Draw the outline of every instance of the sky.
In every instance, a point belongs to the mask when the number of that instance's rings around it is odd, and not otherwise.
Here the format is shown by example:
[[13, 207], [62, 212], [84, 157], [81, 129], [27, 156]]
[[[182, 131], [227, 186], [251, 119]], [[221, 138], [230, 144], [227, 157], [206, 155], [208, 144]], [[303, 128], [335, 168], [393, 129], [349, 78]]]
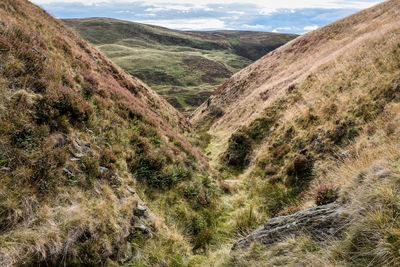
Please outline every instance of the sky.
[[39, 5], [55, 17], [64, 18], [106, 17], [162, 26], [179, 30], [247, 30], [302, 34], [354, 13], [384, 1], [381, 0], [359, 0], [355, 1], [349, 0], [155, 0], [151, 1], [135, 0], [30, 0], [34, 3]]

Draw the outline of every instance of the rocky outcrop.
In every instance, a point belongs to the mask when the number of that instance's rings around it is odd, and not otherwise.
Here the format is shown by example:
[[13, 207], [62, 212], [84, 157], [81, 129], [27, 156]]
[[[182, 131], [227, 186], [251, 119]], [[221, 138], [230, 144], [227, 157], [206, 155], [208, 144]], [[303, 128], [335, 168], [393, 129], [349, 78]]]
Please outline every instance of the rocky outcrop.
[[345, 229], [349, 222], [350, 217], [341, 206], [334, 204], [330, 204], [325, 206], [319, 206], [314, 208], [301, 211], [291, 215], [278, 217], [268, 220], [265, 225], [253, 232], [251, 234], [235, 243], [232, 249], [246, 248], [253, 242], [259, 242], [265, 245], [272, 245], [282, 241], [286, 238], [290, 237], [294, 237], [302, 235], [308, 235], [319, 241], [324, 241], [330, 238], [338, 235]]

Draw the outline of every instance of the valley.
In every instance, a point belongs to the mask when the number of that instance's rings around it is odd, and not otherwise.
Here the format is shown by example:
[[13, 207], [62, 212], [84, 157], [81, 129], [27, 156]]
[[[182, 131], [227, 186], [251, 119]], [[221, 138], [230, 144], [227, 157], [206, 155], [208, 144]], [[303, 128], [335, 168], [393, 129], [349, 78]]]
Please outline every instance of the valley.
[[234, 31], [196, 32], [177, 31], [155, 26], [104, 18], [89, 18], [85, 19], [67, 19], [63, 22], [76, 31], [80, 36], [93, 44], [116, 64], [132, 75], [141, 79], [187, 117], [211, 95], [216, 88], [235, 73], [276, 48], [297, 37], [297, 35], [257, 32]]
[[[209, 70], [209, 75], [228, 75], [227, 68], [233, 75], [214, 83], [218, 87], [203, 104], [194, 101], [188, 111], [200, 104], [189, 119], [133, 74], [139, 68], [121, 66], [117, 57], [132, 56], [133, 46], [122, 45], [132, 37], [120, 35], [121, 23], [131, 30], [131, 23], [97, 18], [81, 20], [78, 32], [88, 30], [92, 36], [85, 41], [62, 22], [27, 0], [2, 0], [0, 8], [0, 266], [317, 266], [396, 266], [400, 265], [400, 80], [400, 0], [390, 0], [300, 36], [261, 57], [249, 47], [239, 54], [224, 51], [227, 40], [244, 33], [224, 32], [169, 32], [161, 49], [159, 36], [167, 36], [164, 28], [135, 24], [134, 36], [142, 31], [148, 52], [137, 52], [134, 57], [146, 68], [169, 53], [181, 53], [174, 64], [184, 63], [199, 77]], [[175, 87], [164, 84], [170, 95], [187, 94], [178, 88], [194, 91], [188, 83]], [[143, 71], [143, 79], [171, 82], [164, 74]], [[233, 71], [227, 61], [237, 62], [239, 55], [243, 60], [243, 70]], [[116, 26], [106, 34], [101, 30], [105, 22]], [[177, 38], [189, 49], [184, 53], [176, 46]], [[139, 50], [144, 49], [143, 40], [132, 40]], [[210, 52], [202, 54], [197, 46], [210, 48]], [[149, 35], [149, 27], [162, 35]], [[115, 47], [106, 52], [105, 47]]]

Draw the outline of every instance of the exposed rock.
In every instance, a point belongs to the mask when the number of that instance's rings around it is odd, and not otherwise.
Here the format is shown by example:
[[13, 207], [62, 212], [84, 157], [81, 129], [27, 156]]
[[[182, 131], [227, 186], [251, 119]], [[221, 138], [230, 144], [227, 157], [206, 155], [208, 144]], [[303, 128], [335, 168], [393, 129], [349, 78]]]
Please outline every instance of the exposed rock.
[[63, 169], [63, 173], [64, 172], [68, 175], [73, 175], [73, 173], [66, 167], [64, 167]]
[[109, 171], [109, 169], [105, 167], [100, 166], [100, 173], [103, 174]]
[[152, 238], [153, 236], [152, 232], [151, 234], [151, 229], [149, 227], [144, 224], [140, 224], [140, 225], [134, 228], [138, 231], [139, 231], [149, 238]]
[[265, 245], [272, 245], [282, 241], [288, 237], [295, 237], [301, 235], [309, 235], [318, 241], [324, 241], [332, 237], [339, 235], [349, 222], [349, 216], [342, 207], [333, 203], [331, 204], [301, 211], [291, 215], [278, 217], [268, 220], [263, 227], [258, 229], [246, 237], [236, 242], [232, 249], [246, 248], [253, 242], [259, 242]]
[[138, 205], [134, 212], [135, 215], [139, 217], [147, 217], [148, 210], [147, 209], [147, 208], [141, 205]]
[[132, 194], [136, 194], [135, 190], [133, 189], [129, 186], [127, 186], [127, 190]]
[[139, 230], [145, 233], [148, 233], [150, 231], [148, 227], [146, 225], [142, 224], [136, 228], [138, 229], [136, 230]]
[[83, 145], [81, 145], [77, 142], [79, 141], [72, 140], [72, 146], [73, 150], [72, 152], [75, 158], [81, 158], [85, 156], [89, 153], [91, 148], [91, 144], [90, 143], [86, 143]]

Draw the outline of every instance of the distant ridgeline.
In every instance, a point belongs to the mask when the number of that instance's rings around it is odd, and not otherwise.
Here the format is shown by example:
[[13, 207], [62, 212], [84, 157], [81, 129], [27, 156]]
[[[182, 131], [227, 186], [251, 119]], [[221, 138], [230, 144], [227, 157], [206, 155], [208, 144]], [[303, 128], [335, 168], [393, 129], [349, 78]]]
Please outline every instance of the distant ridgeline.
[[64, 23], [75, 30], [82, 37], [96, 46], [115, 63], [133, 75], [143, 80], [171, 103], [175, 107], [186, 115], [188, 115], [208, 98], [216, 88], [235, 73], [276, 48], [297, 37], [297, 35], [260, 32], [238, 31], [185, 32], [131, 22], [104, 18], [89, 18], [85, 19], [64, 19]]

